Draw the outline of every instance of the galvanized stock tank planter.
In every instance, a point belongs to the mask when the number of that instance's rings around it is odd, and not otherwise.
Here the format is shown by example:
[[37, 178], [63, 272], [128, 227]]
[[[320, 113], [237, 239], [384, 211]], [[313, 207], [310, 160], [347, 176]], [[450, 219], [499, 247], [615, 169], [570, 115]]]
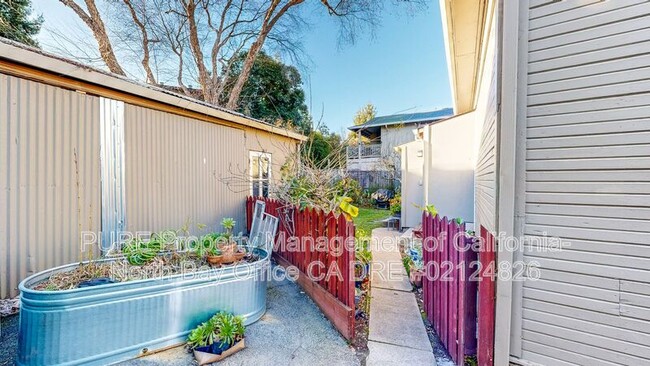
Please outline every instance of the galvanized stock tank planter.
[[58, 272], [74, 269], [77, 263], [55, 268], [31, 276], [20, 283], [21, 303], [18, 360], [18, 365], [103, 365], [125, 360], [184, 342], [189, 331], [218, 311], [225, 310], [245, 317], [247, 325], [256, 321], [266, 312], [266, 291], [269, 262], [269, 254], [261, 249], [256, 249], [260, 259], [255, 262], [160, 278], [133, 281], [60, 291], [38, 291], [30, 288]]

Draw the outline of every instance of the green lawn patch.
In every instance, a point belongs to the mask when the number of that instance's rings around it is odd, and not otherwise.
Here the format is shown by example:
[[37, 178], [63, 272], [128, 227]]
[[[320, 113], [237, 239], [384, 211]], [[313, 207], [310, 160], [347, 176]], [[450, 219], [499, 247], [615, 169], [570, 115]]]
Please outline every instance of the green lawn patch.
[[366, 235], [370, 236], [372, 230], [382, 226], [381, 220], [388, 218], [391, 214], [389, 210], [384, 209], [364, 208], [359, 208], [359, 213], [357, 217], [353, 219], [357, 229], [357, 231], [362, 230]]

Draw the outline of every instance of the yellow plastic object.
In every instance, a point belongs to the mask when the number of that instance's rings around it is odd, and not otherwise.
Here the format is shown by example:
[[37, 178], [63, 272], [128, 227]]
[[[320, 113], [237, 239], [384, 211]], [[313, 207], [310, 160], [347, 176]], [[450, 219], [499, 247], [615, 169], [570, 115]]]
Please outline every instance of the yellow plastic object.
[[342, 212], [346, 219], [346, 220], [351, 221], [353, 217], [357, 217], [359, 212], [359, 211], [358, 207], [354, 206], [352, 203], [352, 199], [348, 197], [343, 197], [343, 198], [339, 206]]

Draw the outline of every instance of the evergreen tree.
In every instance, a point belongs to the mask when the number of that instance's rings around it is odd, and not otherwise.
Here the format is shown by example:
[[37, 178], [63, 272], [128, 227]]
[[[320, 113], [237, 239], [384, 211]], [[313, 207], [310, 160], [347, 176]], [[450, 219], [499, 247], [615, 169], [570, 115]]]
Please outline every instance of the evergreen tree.
[[[253, 65], [250, 75], [243, 88], [238, 105], [237, 110], [252, 117], [280, 126], [294, 129], [307, 135], [310, 131], [312, 122], [305, 101], [305, 93], [302, 88], [302, 81], [299, 71], [294, 67], [283, 63], [279, 60], [271, 57], [262, 51], [257, 57]], [[233, 68], [234, 72], [229, 77], [224, 96], [228, 96], [232, 86], [239, 76], [246, 55], [243, 51]]]
[[7, 38], [30, 46], [39, 47], [38, 43], [34, 37], [40, 30], [43, 20], [41, 15], [35, 18], [31, 18], [32, 9], [30, 0], [0, 0], [0, 37]]

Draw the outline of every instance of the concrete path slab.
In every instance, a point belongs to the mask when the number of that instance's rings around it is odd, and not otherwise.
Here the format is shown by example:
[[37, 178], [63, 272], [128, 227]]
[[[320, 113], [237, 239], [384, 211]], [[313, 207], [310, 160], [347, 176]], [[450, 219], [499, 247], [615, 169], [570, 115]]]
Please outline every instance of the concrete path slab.
[[368, 341], [369, 355], [366, 361], [366, 365], [369, 366], [412, 365], [436, 365], [436, 361], [435, 358], [431, 352], [402, 347], [384, 343]]
[[433, 352], [414, 294], [395, 290], [377, 289], [373, 288], [370, 306], [369, 339], [375, 341], [431, 352]]
[[371, 276], [370, 277], [373, 288], [379, 288], [411, 292], [412, 288], [401, 260], [398, 242], [399, 232], [382, 229], [375, 229], [372, 234], [373, 238], [371, 248], [373, 256]]
[[369, 352], [366, 365], [436, 365], [432, 347], [426, 331], [418, 305], [409, 280], [403, 266], [399, 249], [399, 233], [383, 229], [376, 229], [372, 231], [373, 239], [373, 244], [371, 248], [373, 256], [373, 265], [371, 281], [371, 294], [368, 344]]

